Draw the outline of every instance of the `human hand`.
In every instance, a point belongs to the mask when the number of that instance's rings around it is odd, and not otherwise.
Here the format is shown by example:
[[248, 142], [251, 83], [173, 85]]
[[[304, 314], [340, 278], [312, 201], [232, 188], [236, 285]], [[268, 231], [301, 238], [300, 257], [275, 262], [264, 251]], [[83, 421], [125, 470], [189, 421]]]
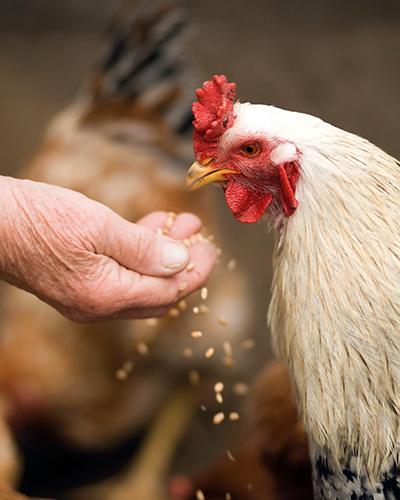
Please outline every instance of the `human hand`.
[[[33, 293], [72, 320], [80, 322], [91, 322], [115, 319], [163, 316], [175, 303], [205, 284], [217, 259], [216, 247], [208, 242], [198, 242], [187, 248], [177, 241], [188, 237], [201, 229], [201, 221], [193, 214], [178, 214], [169, 232], [170, 236], [159, 235], [154, 231], [159, 227], [164, 227], [168, 214], [161, 212], [151, 214], [135, 224], [130, 223], [105, 206], [92, 200], [77, 192], [51, 185], [30, 181], [1, 177], [0, 185], [0, 278]], [[188, 262], [193, 262], [196, 266], [191, 272], [186, 269]]]

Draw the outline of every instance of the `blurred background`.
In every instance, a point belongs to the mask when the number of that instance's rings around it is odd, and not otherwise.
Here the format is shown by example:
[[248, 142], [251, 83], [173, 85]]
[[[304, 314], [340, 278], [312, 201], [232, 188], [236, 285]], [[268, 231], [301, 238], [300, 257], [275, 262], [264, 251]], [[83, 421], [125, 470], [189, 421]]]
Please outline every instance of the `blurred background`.
[[[215, 74], [224, 74], [237, 84], [237, 96], [242, 102], [265, 103], [315, 115], [339, 127], [365, 137], [395, 157], [400, 158], [399, 124], [400, 117], [400, 3], [396, 0], [222, 0], [185, 1], [193, 20], [193, 35], [188, 48], [189, 55], [200, 75], [199, 83]], [[123, 1], [119, 0], [0, 0], [0, 175], [15, 175], [21, 167], [34, 153], [50, 120], [75, 97], [91, 67], [104, 32]], [[259, 298], [254, 336], [260, 336], [264, 342], [254, 355], [254, 363], [249, 378], [270, 355], [265, 317], [269, 298], [271, 260], [273, 239], [263, 222], [248, 226], [235, 221], [221, 194], [220, 213], [225, 234], [233, 243], [228, 250], [249, 277]]]

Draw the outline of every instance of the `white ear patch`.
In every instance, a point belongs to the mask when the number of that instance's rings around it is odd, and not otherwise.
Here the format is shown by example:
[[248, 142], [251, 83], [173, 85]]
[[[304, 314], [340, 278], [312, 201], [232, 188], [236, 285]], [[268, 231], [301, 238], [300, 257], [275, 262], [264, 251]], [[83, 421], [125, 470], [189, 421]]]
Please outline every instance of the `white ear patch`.
[[291, 143], [282, 143], [277, 146], [271, 151], [270, 156], [271, 161], [276, 165], [287, 162], [293, 161], [298, 159], [298, 153], [296, 147]]

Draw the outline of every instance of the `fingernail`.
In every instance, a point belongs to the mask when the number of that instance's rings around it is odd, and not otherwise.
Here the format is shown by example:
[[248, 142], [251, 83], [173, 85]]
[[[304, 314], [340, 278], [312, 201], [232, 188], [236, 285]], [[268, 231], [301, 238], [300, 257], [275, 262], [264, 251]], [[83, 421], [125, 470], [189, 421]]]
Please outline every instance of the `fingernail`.
[[189, 257], [189, 253], [187, 248], [181, 244], [177, 244], [169, 242], [164, 244], [162, 260], [163, 266], [166, 268], [173, 269], [181, 266], [187, 261]]

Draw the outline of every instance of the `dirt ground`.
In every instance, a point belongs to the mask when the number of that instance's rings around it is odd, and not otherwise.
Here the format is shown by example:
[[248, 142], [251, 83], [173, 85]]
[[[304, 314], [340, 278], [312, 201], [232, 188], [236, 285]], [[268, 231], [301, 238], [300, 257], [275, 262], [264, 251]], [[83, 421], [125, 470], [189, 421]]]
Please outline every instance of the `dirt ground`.
[[[190, 51], [206, 80], [214, 74], [224, 74], [237, 84], [237, 96], [242, 102], [265, 103], [316, 115], [337, 126], [365, 137], [400, 159], [399, 123], [400, 116], [400, 3], [395, 0], [257, 0], [199, 0], [186, 2], [194, 20], [195, 28]], [[90, 67], [103, 31], [122, 1], [110, 0], [0, 0], [0, 174], [13, 175], [33, 152], [40, 139], [49, 120], [74, 97]], [[262, 222], [252, 226], [243, 225], [235, 221], [222, 199], [221, 216], [235, 246], [235, 256], [252, 277], [261, 297], [259, 307], [259, 334], [268, 342], [265, 315], [269, 297], [272, 239]]]

